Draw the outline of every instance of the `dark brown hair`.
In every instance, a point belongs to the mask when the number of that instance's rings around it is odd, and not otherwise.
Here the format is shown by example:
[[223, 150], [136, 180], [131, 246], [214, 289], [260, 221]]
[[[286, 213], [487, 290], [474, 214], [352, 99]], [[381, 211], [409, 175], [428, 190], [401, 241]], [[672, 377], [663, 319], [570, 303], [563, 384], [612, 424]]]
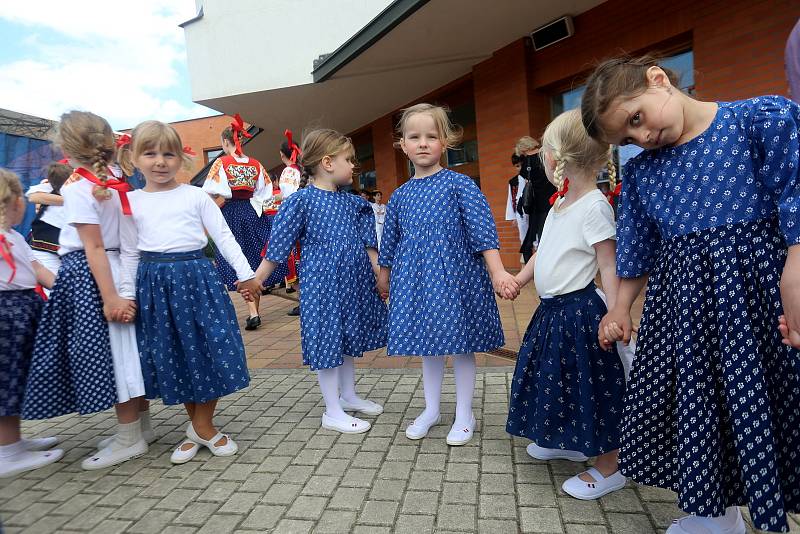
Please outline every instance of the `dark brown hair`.
[[645, 92], [648, 87], [647, 71], [650, 67], [657, 66], [665, 72], [671, 84], [677, 88], [679, 84], [679, 76], [672, 70], [659, 65], [659, 58], [653, 55], [645, 55], [636, 58], [624, 56], [606, 60], [600, 63], [586, 81], [586, 89], [582, 97], [581, 104], [582, 122], [587, 132], [592, 138], [601, 139], [604, 134], [599, 118], [607, 111], [611, 103], [616, 99], [622, 97], [632, 98]]
[[47, 167], [45, 171], [45, 176], [52, 188], [54, 194], [60, 194], [60, 190], [63, 185], [70, 177], [73, 171], [71, 167], [62, 163], [56, 162], [52, 162]]

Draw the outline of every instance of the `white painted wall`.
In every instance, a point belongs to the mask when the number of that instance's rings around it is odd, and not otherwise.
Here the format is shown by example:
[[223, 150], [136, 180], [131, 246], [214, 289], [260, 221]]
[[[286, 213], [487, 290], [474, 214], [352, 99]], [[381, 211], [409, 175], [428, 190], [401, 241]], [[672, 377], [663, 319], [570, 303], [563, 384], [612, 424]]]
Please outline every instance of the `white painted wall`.
[[392, 0], [195, 0], [198, 7], [202, 5], [204, 12], [203, 18], [186, 26], [185, 31], [189, 71], [193, 101], [199, 101], [219, 97], [294, 86], [312, 82], [313, 61], [320, 55], [334, 51], [390, 4]]

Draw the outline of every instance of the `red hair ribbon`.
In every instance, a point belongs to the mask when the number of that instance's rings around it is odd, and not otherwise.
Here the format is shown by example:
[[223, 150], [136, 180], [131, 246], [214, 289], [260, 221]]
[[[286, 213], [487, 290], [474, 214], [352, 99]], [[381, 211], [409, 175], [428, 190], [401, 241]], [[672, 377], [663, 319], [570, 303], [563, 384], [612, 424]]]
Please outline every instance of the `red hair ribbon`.
[[194, 152], [190, 146], [187, 145], [182, 148], [183, 153], [193, 157], [197, 155], [196, 152]]
[[252, 135], [247, 132], [244, 128], [244, 124], [242, 118], [237, 112], [234, 116], [234, 121], [230, 125], [233, 135], [235, 147], [235, 154], [241, 156], [242, 152], [241, 144], [239, 136], [240, 134], [246, 138], [252, 138]]
[[290, 150], [291, 150], [291, 154], [289, 158], [292, 163], [295, 164], [297, 163], [297, 158], [303, 154], [300, 148], [293, 140], [293, 135], [291, 130], [286, 129], [284, 133], [287, 139], [287, 143]]
[[11, 283], [15, 277], [17, 269], [15, 261], [13, 256], [11, 252], [11, 248], [13, 245], [9, 242], [4, 233], [0, 233], [0, 256], [9, 266], [11, 270], [11, 274], [6, 283]]
[[69, 165], [69, 160], [68, 158], [64, 158], [60, 160], [59, 159], [57, 163], [65, 165]]
[[75, 168], [75, 173], [88, 180], [94, 184], [103, 187], [116, 190], [119, 194], [122, 207], [123, 214], [129, 216], [132, 214], [130, 204], [126, 193], [133, 190], [127, 182], [113, 178], [108, 178], [104, 181], [89, 171], [83, 168]]
[[618, 182], [615, 187], [613, 191], [609, 191], [606, 195], [607, 198], [609, 202], [613, 205], [614, 198], [620, 196], [622, 183]]
[[562, 189], [558, 191], [551, 196], [549, 200], [551, 207], [556, 201], [559, 197], [563, 197], [568, 191], [569, 184], [569, 180], [570, 179], [566, 178], [563, 185]]
[[128, 134], [120, 134], [116, 141], [116, 146], [118, 149], [128, 145], [131, 143], [131, 136]]

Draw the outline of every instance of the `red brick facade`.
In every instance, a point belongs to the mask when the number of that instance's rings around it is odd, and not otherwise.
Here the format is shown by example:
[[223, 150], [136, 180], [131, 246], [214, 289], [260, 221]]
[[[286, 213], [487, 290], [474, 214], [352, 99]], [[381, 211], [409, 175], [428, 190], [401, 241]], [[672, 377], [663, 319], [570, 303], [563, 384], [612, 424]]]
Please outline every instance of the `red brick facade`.
[[[610, 0], [574, 18], [575, 36], [535, 53], [526, 39], [520, 39], [495, 52], [491, 58], [474, 66], [471, 75], [460, 81], [459, 93], [471, 89], [474, 100], [479, 160], [478, 165], [481, 187], [489, 201], [501, 236], [501, 252], [505, 265], [511, 269], [519, 268], [518, 237], [516, 229], [504, 220], [507, 182], [514, 170], [509, 161], [516, 140], [523, 135], [540, 136], [551, 117], [550, 97], [579, 83], [597, 60], [617, 54], [622, 50], [635, 54], [651, 51], [668, 53], [692, 49], [694, 56], [696, 96], [701, 99], [732, 100], [767, 93], [788, 94], [783, 65], [784, 46], [790, 31], [800, 15], [800, 3], [793, 0], [759, 1], [706, 1], [674, 0], [667, 5], [657, 2], [634, 3], [624, 0]], [[404, 155], [391, 146], [394, 114], [389, 114], [366, 126], [371, 129], [378, 188], [389, 194], [406, 179]], [[419, 99], [446, 102], [454, 89], [449, 86]]]
[[194, 159], [191, 169], [180, 171], [176, 179], [183, 183], [188, 183], [203, 167], [208, 162], [204, 156], [206, 150], [220, 149], [220, 137], [223, 130], [231, 124], [233, 118], [225, 115], [220, 115], [171, 123], [181, 137], [182, 142], [192, 148], [197, 155]]

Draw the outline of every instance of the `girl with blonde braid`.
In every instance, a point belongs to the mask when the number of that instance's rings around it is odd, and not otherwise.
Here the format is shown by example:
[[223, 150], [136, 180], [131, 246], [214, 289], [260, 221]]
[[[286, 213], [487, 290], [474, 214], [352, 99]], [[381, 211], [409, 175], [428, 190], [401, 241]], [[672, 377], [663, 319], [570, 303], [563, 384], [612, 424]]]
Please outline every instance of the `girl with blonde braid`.
[[[618, 471], [617, 456], [625, 381], [624, 367], [615, 347], [609, 353], [601, 348], [597, 336], [598, 325], [607, 311], [605, 297], [614, 306], [619, 281], [615, 274], [615, 225], [612, 207], [596, 185], [596, 178], [602, 166], [608, 166], [610, 181], [616, 180], [609, 145], [591, 139], [583, 128], [579, 110], [572, 110], [559, 115], [546, 129], [540, 154], [548, 178], [559, 191], [553, 195], [553, 206], [546, 220], [537, 252], [516, 277], [520, 287], [534, 280], [541, 302], [528, 327], [519, 354], [512, 384], [507, 432], [533, 440], [527, 449], [530, 455], [540, 460], [563, 459], [580, 462], [596, 456], [594, 467], [565, 481], [562, 490], [574, 497], [585, 500], [595, 499], [625, 486], [626, 478]], [[599, 269], [605, 296], [593, 283]]]

